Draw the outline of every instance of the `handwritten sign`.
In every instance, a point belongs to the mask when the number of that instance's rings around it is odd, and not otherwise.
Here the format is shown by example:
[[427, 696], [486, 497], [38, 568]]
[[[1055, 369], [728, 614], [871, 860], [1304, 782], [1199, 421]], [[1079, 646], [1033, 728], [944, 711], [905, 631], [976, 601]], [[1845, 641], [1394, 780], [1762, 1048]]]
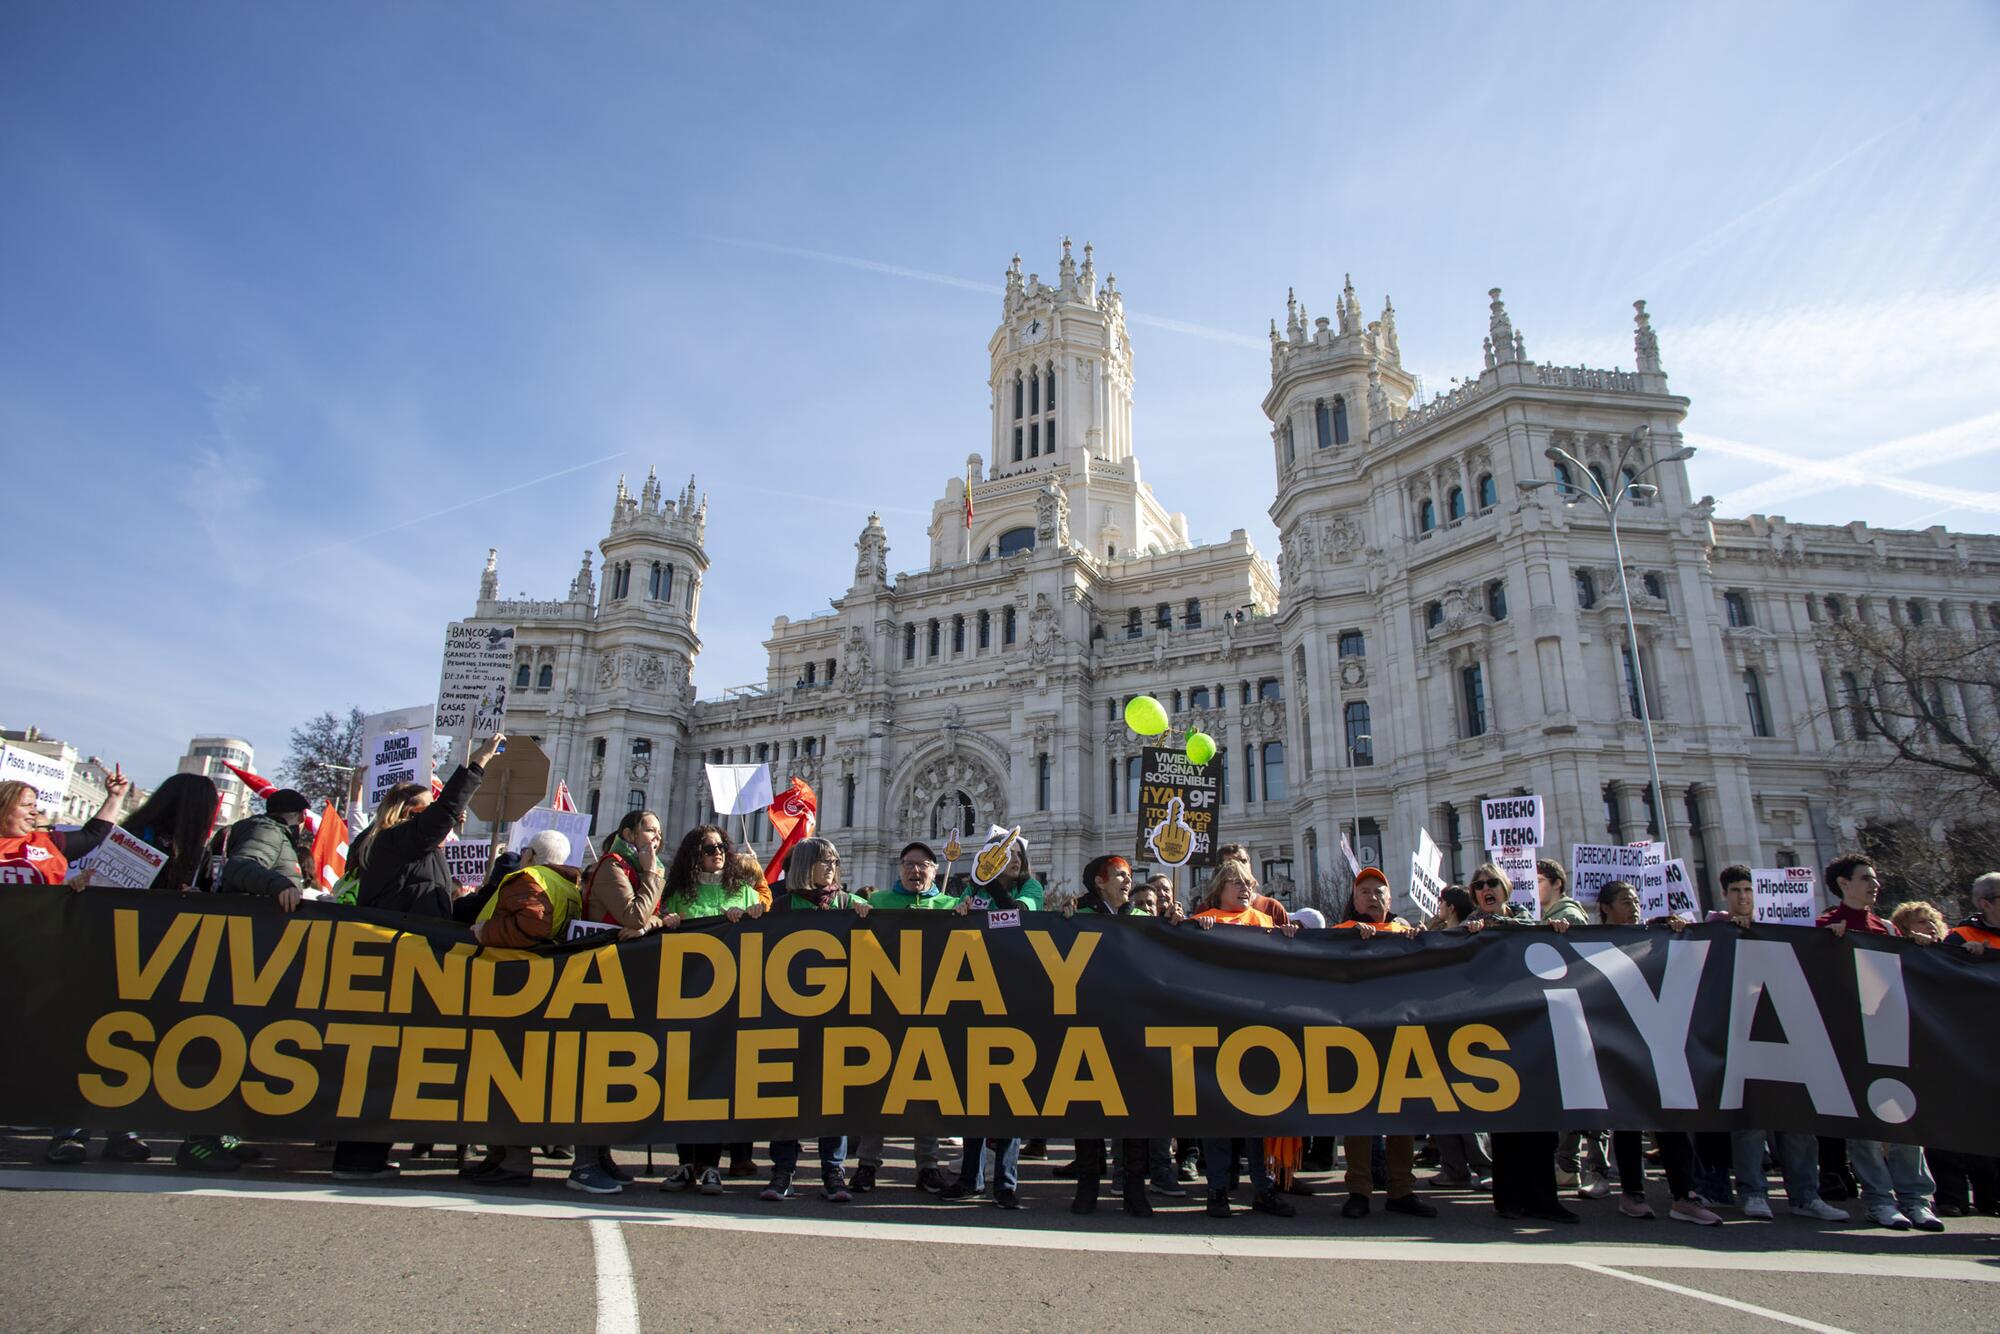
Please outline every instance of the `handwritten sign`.
[[1678, 917], [1690, 921], [1695, 920], [1699, 910], [1685, 864], [1680, 858], [1642, 867], [1639, 885], [1641, 897], [1641, 921], [1654, 921], [1668, 917]]
[[1538, 892], [1535, 847], [1527, 846], [1508, 849], [1490, 848], [1494, 865], [1506, 874], [1510, 883], [1510, 902], [1521, 906], [1529, 915], [1539, 921], [1542, 911]]
[[53, 821], [59, 817], [70, 779], [72, 766], [70, 762], [45, 756], [33, 751], [13, 746], [0, 746], [0, 781], [20, 781], [28, 783], [35, 791], [37, 812], [44, 820]]
[[1219, 832], [1219, 766], [1193, 764], [1181, 750], [1148, 746], [1142, 750], [1137, 835], [1139, 860], [1174, 866], [1206, 867], [1214, 864]]
[[1490, 799], [1481, 802], [1486, 848], [1493, 851], [1539, 848], [1543, 844], [1544, 824], [1543, 802], [1539, 796]]
[[1754, 903], [1753, 918], [1759, 923], [1812, 926], [1817, 918], [1817, 892], [1816, 875], [1811, 867], [1799, 867], [1752, 869]]
[[504, 719], [507, 691], [514, 664], [514, 628], [467, 622], [449, 623], [444, 649], [435, 724], [438, 734], [459, 738], [483, 737], [498, 729]]
[[71, 867], [70, 879], [75, 880], [86, 870], [90, 872], [92, 886], [131, 889], [148, 889], [168, 859], [167, 855], [123, 828], [114, 827], [97, 847]]
[[1436, 874], [1424, 866], [1419, 855], [1413, 854], [1409, 894], [1410, 899], [1426, 921], [1438, 913], [1443, 884]]
[[1418, 862], [1432, 879], [1439, 878], [1442, 862], [1441, 850], [1426, 829], [1420, 827], [1418, 848], [1415, 855]]

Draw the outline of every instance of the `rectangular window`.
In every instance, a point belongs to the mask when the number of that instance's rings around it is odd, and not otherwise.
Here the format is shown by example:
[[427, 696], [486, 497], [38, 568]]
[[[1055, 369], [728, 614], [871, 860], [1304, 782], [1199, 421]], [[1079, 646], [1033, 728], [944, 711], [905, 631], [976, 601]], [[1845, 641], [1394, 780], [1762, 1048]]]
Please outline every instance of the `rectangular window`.
[[1261, 701], [1279, 701], [1283, 699], [1281, 684], [1277, 677], [1261, 679], [1258, 683], [1257, 690], [1257, 698]]
[[1017, 426], [1013, 430], [1013, 438], [1012, 461], [1017, 462], [1023, 461], [1023, 432], [1021, 427]]
[[935, 658], [939, 655], [941, 643], [941, 632], [939, 620], [931, 619], [928, 624], [928, 654], [929, 658]]
[[1280, 741], [1265, 742], [1262, 749], [1262, 775], [1264, 798], [1267, 802], [1285, 800], [1287, 792], [1285, 745]]
[[1768, 737], [1772, 736], [1758, 674], [1753, 668], [1744, 672], [1743, 681], [1748, 713], [1753, 735], [1757, 737]]
[[1136, 811], [1139, 803], [1139, 785], [1142, 763], [1140, 756], [1130, 756], [1125, 759], [1125, 807], [1128, 812]]
[[1246, 760], [1244, 782], [1246, 803], [1253, 803], [1257, 800], [1256, 791], [1257, 749], [1254, 745], [1244, 747]]
[[1358, 657], [1365, 657], [1366, 653], [1364, 632], [1357, 630], [1346, 630], [1339, 635], [1337, 655], [1341, 658]]
[[1040, 452], [1040, 422], [1031, 423], [1029, 430], [1029, 457], [1033, 458], [1038, 456]]
[[1461, 674], [1465, 735], [1469, 737], [1484, 735], [1487, 729], [1486, 704], [1483, 681], [1483, 670], [1480, 664], [1474, 663], [1462, 669]]
[[953, 617], [952, 640], [952, 650], [954, 654], [962, 654], [965, 650], [965, 619], [963, 615], [958, 615]]
[[1162, 603], [1155, 607], [1155, 627], [1162, 630], [1170, 630], [1172, 626], [1172, 604]]
[[1003, 609], [1003, 629], [1002, 636], [1004, 645], [1013, 645], [1016, 641], [1016, 611], [1011, 605]]
[[1202, 617], [1200, 600], [1191, 598], [1186, 601], [1183, 619], [1183, 626], [1190, 629], [1202, 627]]
[[857, 779], [852, 775], [843, 777], [843, 827], [852, 827], [855, 822]]
[[1131, 640], [1136, 640], [1143, 637], [1143, 614], [1140, 608], [1134, 608], [1128, 609], [1126, 627], [1126, 639]]
[[1108, 814], [1115, 815], [1119, 813], [1119, 761], [1114, 758], [1108, 761], [1108, 774], [1107, 798]]
[[987, 611], [981, 611], [978, 616], [977, 629], [977, 647], [982, 650], [991, 648], [991, 614]]
[[1038, 755], [1037, 766], [1037, 811], [1045, 812], [1050, 810], [1052, 781], [1052, 763], [1050, 755], [1045, 752]]
[[917, 631], [914, 623], [904, 626], [904, 649], [903, 656], [905, 661], [914, 661], [916, 654], [916, 637]]

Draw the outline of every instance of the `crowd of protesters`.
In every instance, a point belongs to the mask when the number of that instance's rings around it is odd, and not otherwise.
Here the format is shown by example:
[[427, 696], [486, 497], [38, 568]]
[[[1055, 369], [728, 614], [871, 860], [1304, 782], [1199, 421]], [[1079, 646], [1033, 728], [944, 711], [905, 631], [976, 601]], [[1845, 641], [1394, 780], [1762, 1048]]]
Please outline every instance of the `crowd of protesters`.
[[[1193, 904], [1184, 906], [1167, 876], [1138, 881], [1124, 857], [1103, 855], [1083, 867], [1078, 893], [1051, 895], [1017, 838], [999, 875], [955, 893], [940, 884], [938, 854], [922, 840], [902, 848], [888, 889], [848, 890], [834, 842], [810, 836], [792, 846], [773, 887], [756, 859], [713, 824], [689, 829], [665, 857], [665, 830], [650, 810], [625, 815], [600, 856], [578, 857], [563, 833], [545, 830], [495, 860], [478, 889], [457, 886], [441, 849], [459, 826], [501, 739], [492, 737], [436, 790], [412, 783], [389, 790], [350, 849], [341, 902], [463, 923], [479, 943], [523, 948], [561, 939], [571, 922], [594, 923], [624, 940], [702, 919], [737, 921], [769, 912], [1016, 911], [1153, 917], [1205, 931], [1226, 925], [1285, 933], [1330, 928], [1356, 934], [1572, 928], [1596, 924], [1680, 931], [1692, 923], [1679, 917], [1643, 922], [1638, 887], [1615, 879], [1580, 904], [1559, 862], [1536, 862], [1537, 913], [1524, 911], [1503, 868], [1489, 861], [1440, 894], [1437, 914], [1417, 923], [1395, 916], [1389, 879], [1376, 867], [1360, 868], [1338, 922], [1264, 894], [1241, 845], [1225, 845]], [[1108, 1188], [1129, 1215], [1150, 1215], [1149, 1194], [1178, 1199], [1201, 1181], [1210, 1217], [1231, 1217], [1233, 1196], [1248, 1182], [1251, 1209], [1283, 1218], [1344, 1155], [1344, 1219], [1364, 1218], [1379, 1185], [1388, 1211], [1423, 1220], [1438, 1214], [1417, 1188], [1487, 1192], [1501, 1218], [1547, 1223], [1578, 1222], [1570, 1203], [1608, 1200], [1629, 1219], [1656, 1218], [1646, 1191], [1649, 1161], [1666, 1177], [1670, 1219], [1713, 1227], [1727, 1208], [1749, 1219], [1772, 1219], [1769, 1173], [1776, 1166], [1791, 1215], [1826, 1222], [1855, 1221], [1838, 1202], [1858, 1198], [1868, 1224], [1899, 1230], [1943, 1230], [1939, 1215], [2000, 1214], [2000, 1160], [1906, 1144], [1751, 1130], [1689, 1132], [1588, 1126], [1545, 1131], [1298, 1139], [1083, 1139], [1055, 1174], [1075, 1181], [1070, 1209], [1089, 1214]], [[215, 831], [220, 794], [206, 776], [176, 773], [133, 812], [122, 811], [129, 783], [117, 776], [98, 815], [76, 831], [40, 828], [34, 788], [0, 781], [0, 884], [57, 883], [118, 824], [166, 857], [152, 888], [269, 896], [288, 911], [317, 889], [301, 827], [308, 802], [290, 789], [269, 793], [262, 813]], [[1929, 903], [1905, 903], [1887, 920], [1874, 912], [1881, 884], [1869, 858], [1849, 854], [1825, 867], [1825, 886], [1839, 900], [1816, 924], [1835, 933], [1884, 934], [1979, 954], [2000, 945], [2000, 871], [1974, 881], [1972, 916], [1952, 926]], [[914, 1138], [915, 1187], [943, 1202], [987, 1197], [1001, 1209], [1021, 1208], [1019, 1160], [1048, 1155], [1048, 1145], [969, 1125], [959, 1138]], [[608, 1147], [496, 1144], [460, 1170], [469, 1181], [489, 1185], [531, 1182], [537, 1153], [569, 1162], [567, 1185], [590, 1194], [618, 1193], [635, 1180]], [[814, 1144], [821, 1198], [840, 1204], [877, 1189], [886, 1147], [881, 1136], [821, 1134]], [[661, 1189], [724, 1194], [723, 1152], [732, 1178], [756, 1174], [753, 1144], [682, 1143]], [[188, 1171], [232, 1172], [261, 1155], [232, 1135], [190, 1135], [174, 1159]], [[397, 1176], [388, 1143], [344, 1142], [332, 1146], [334, 1178], [359, 1182]], [[795, 1197], [801, 1141], [768, 1144], [769, 1175], [757, 1198], [775, 1204]], [[1724, 905], [1706, 920], [1752, 926], [1752, 872], [1734, 864], [1719, 876]], [[92, 1130], [59, 1128], [43, 1153], [50, 1164], [83, 1163]], [[102, 1156], [120, 1162], [146, 1161], [153, 1150], [134, 1130], [111, 1129]], [[1438, 1169], [1420, 1184], [1419, 1164]]]

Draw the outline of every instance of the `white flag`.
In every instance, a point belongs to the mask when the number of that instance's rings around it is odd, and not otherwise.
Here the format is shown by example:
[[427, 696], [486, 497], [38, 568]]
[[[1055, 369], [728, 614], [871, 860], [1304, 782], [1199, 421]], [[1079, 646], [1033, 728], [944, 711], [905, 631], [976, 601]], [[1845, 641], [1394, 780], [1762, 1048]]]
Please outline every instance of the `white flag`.
[[762, 811], [770, 806], [774, 798], [768, 763], [744, 765], [705, 764], [706, 772], [716, 812], [723, 815], [747, 815]]

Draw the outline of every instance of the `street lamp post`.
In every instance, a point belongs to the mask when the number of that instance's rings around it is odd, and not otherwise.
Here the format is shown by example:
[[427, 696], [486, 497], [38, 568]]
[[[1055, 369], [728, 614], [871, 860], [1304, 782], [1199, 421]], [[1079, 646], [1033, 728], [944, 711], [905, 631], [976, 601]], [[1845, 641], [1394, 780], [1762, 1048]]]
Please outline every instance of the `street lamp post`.
[[[1652, 462], [1627, 478], [1627, 462], [1650, 434], [1650, 426], [1641, 425], [1628, 434], [1620, 445], [1616, 466], [1617, 485], [1607, 489], [1581, 460], [1565, 449], [1552, 445], [1543, 452], [1550, 461], [1565, 463], [1578, 475], [1562, 490], [1566, 505], [1589, 501], [1607, 515], [1622, 596], [1634, 690], [1645, 741], [1651, 782], [1653, 814], [1666, 859], [1671, 857], [1668, 820], [1638, 642], [1629, 580], [1624, 563], [1618, 525], [1618, 509], [1628, 499], [1644, 502], [1658, 496], [1658, 486], [1642, 481], [1645, 476], [1665, 464], [1685, 461], [1696, 453], [1693, 447], [1685, 446]], [[1518, 479], [1517, 488], [1529, 493], [1552, 484], [1545, 478]]]

